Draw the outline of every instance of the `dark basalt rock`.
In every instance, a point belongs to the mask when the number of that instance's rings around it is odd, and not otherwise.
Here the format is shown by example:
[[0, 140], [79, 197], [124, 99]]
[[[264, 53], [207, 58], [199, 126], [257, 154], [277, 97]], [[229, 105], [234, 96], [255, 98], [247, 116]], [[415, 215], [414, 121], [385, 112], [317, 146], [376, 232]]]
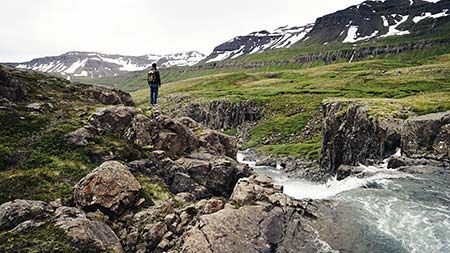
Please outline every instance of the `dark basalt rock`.
[[388, 160], [388, 168], [396, 169], [402, 167], [417, 166], [422, 165], [438, 167], [445, 167], [446, 163], [441, 161], [428, 159], [421, 158], [419, 159], [414, 159], [406, 157], [394, 157]]
[[402, 131], [402, 150], [408, 157], [415, 158], [427, 158], [445, 160], [450, 160], [450, 112], [444, 112], [442, 113], [438, 113], [421, 116], [407, 120], [404, 125]]
[[450, 112], [445, 112], [426, 115], [409, 119], [405, 119], [404, 113], [387, 115], [383, 117], [369, 117], [370, 104], [357, 102], [323, 102], [324, 115], [323, 134], [323, 142], [320, 156], [321, 172], [330, 175], [337, 175], [341, 179], [352, 174], [353, 170], [341, 165], [355, 166], [359, 163], [367, 164], [380, 161], [392, 155], [400, 147], [405, 157], [395, 157], [390, 159], [388, 167], [394, 168], [423, 165], [434, 167], [444, 167], [449, 160], [450, 134]]
[[251, 101], [246, 101], [238, 103], [234, 103], [228, 100], [214, 100], [206, 103], [189, 103], [183, 114], [208, 127], [214, 129], [226, 129], [235, 128], [241, 125], [245, 122], [250, 122], [259, 120], [262, 116], [262, 111], [261, 106]]
[[323, 140], [320, 158], [321, 168], [333, 176], [340, 165], [351, 165], [355, 166], [359, 163], [367, 163], [368, 160], [376, 160], [380, 161], [395, 153], [396, 149], [400, 146], [400, 128], [402, 123], [402, 119], [373, 119], [369, 117], [367, 104], [361, 103], [350, 103], [347, 108], [344, 103], [339, 102], [333, 103], [324, 102], [322, 105], [324, 114], [323, 135]]

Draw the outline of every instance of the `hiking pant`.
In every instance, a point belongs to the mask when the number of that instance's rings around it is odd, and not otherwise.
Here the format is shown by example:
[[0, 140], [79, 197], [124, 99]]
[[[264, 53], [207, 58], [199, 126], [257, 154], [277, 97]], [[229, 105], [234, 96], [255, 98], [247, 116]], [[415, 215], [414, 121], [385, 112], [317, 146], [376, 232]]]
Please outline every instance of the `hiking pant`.
[[157, 103], [158, 91], [159, 87], [158, 84], [150, 84], [150, 101], [151, 105], [156, 105]]

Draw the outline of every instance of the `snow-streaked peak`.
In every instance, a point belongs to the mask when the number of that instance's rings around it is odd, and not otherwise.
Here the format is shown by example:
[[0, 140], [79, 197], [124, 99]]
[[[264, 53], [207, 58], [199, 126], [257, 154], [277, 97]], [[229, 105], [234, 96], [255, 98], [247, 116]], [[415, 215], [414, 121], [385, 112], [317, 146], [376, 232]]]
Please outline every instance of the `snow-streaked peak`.
[[253, 54], [263, 52], [270, 49], [283, 48], [287, 48], [304, 39], [307, 33], [312, 29], [314, 24], [309, 24], [302, 26], [284, 26], [271, 30], [262, 30], [250, 33], [248, 35], [240, 36], [234, 38], [215, 48], [212, 54], [208, 56], [206, 62], [208, 63], [220, 61], [227, 59], [233, 59], [243, 55]]
[[91, 52], [81, 52], [73, 51], [62, 55], [35, 59], [29, 62], [15, 64], [19, 68], [32, 69], [37, 71], [53, 73], [58, 73], [64, 76], [95, 78], [109, 76], [116, 76], [125, 72], [136, 71], [140, 71], [149, 68], [153, 63], [157, 63], [160, 67], [185, 66], [192, 66], [205, 58], [204, 54], [194, 51], [183, 52], [172, 54], [163, 55], [153, 54], [149, 54], [141, 56], [129, 56]]

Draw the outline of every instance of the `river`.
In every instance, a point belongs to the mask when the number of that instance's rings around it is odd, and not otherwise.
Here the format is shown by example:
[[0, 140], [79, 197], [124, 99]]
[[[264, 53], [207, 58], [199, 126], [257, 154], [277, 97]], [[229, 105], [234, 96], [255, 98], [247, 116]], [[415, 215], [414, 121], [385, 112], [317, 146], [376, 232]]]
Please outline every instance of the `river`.
[[258, 174], [266, 175], [272, 178], [276, 184], [283, 185], [284, 193], [294, 198], [301, 199], [331, 199], [354, 210], [358, 215], [351, 216], [349, 223], [364, 227], [365, 232], [360, 234], [362, 242], [371, 243], [369, 252], [425, 252], [430, 253], [435, 252], [450, 253], [450, 172], [446, 171], [424, 175], [414, 175], [390, 169], [387, 169], [387, 160], [378, 166], [366, 166], [360, 165], [364, 171], [364, 175], [351, 176], [341, 181], [331, 178], [325, 185], [298, 178], [289, 178], [278, 167], [255, 166], [256, 161], [245, 161], [246, 151], [238, 153], [237, 161], [250, 165]]

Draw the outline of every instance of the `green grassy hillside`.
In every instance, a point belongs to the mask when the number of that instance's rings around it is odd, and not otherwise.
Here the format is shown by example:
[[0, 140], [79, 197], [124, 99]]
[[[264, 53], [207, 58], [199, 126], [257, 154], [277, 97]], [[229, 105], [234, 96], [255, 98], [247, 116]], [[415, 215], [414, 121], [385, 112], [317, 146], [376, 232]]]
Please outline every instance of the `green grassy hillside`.
[[[308, 54], [315, 53], [336, 52], [358, 48], [362, 48], [389, 45], [397, 45], [400, 43], [411, 43], [420, 39], [424, 39], [419, 37], [414, 39], [403, 36], [394, 38], [388, 38], [374, 42], [353, 44], [345, 43], [338, 43], [326, 45], [310, 45], [302, 47], [299, 46], [287, 49], [281, 49], [271, 50], [261, 53], [243, 56], [231, 60], [227, 60], [219, 63], [214, 67], [207, 64], [200, 64], [199, 66], [187, 67], [173, 67], [161, 70], [163, 82], [167, 83], [199, 77], [225, 73], [234, 73], [238, 72], [255, 73], [286, 70], [293, 70], [318, 67], [326, 65], [325, 61], [314, 61], [306, 63], [297, 62], [295, 58]], [[79, 79], [82, 83], [98, 84], [116, 87], [126, 91], [135, 91], [140, 89], [146, 87], [146, 71], [139, 71], [125, 74], [120, 76], [95, 79]], [[414, 64], [422, 64], [423, 60], [432, 56], [446, 54], [450, 53], [450, 44], [444, 44], [439, 46], [432, 46], [422, 50], [411, 51], [397, 54], [383, 54], [371, 59], [385, 59], [397, 61], [405, 61]], [[333, 63], [343, 63], [345, 60], [338, 60]], [[432, 39], [443, 39], [441, 37]]]
[[[170, 107], [174, 96], [187, 96], [192, 100], [198, 100], [203, 101], [226, 98], [233, 101], [252, 100], [265, 104], [264, 119], [254, 128], [250, 131], [251, 137], [244, 146], [248, 147], [253, 146], [258, 147], [262, 151], [277, 155], [293, 155], [300, 156], [305, 155], [310, 158], [317, 158], [320, 147], [321, 138], [320, 129], [321, 122], [320, 105], [322, 100], [332, 97], [367, 100], [372, 102], [380, 113], [384, 112], [383, 108], [407, 108], [418, 114], [425, 114], [439, 111], [450, 110], [450, 54], [438, 56], [430, 56], [430, 51], [405, 55], [398, 55], [389, 59], [379, 59], [350, 63], [341, 63], [324, 66], [320, 66], [303, 69], [293, 69], [270, 71], [239, 71], [231, 73], [209, 75], [165, 84], [161, 90], [161, 107]], [[146, 106], [148, 102], [148, 89], [142, 89], [131, 94], [139, 106]], [[311, 134], [307, 135], [303, 134], [306, 126]]]

